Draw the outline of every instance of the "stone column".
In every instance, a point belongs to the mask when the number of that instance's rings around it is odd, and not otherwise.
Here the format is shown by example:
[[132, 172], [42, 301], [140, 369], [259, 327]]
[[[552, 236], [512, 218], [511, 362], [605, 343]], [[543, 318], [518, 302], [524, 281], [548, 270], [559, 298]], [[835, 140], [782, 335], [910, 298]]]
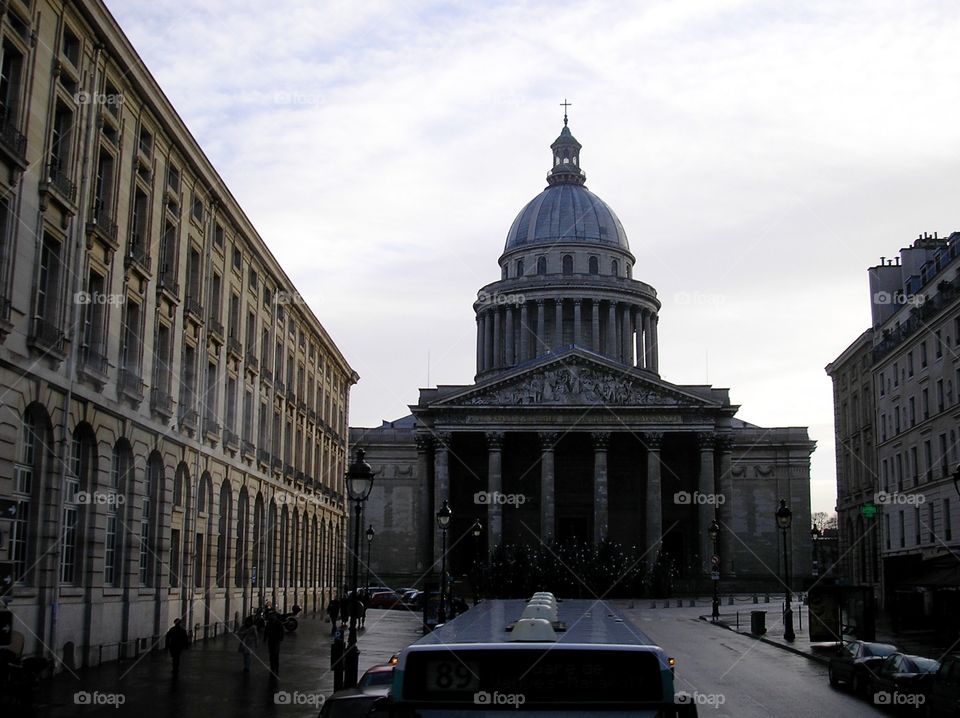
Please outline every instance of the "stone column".
[[504, 436], [503, 432], [487, 432], [485, 436], [487, 444], [488, 461], [487, 512], [487, 525], [488, 551], [492, 552], [495, 547], [503, 541], [503, 505], [497, 499], [502, 492], [502, 449]]
[[721, 530], [718, 541], [718, 551], [721, 561], [721, 569], [723, 576], [730, 577], [735, 575], [733, 531], [733, 497], [734, 499], [732, 468], [732, 454], [733, 440], [730, 435], [725, 434], [718, 437], [716, 444], [719, 454], [719, 481], [718, 492], [723, 498], [723, 504], [718, 504], [717, 513], [717, 520]]
[[502, 366], [502, 338], [501, 313], [499, 308], [495, 307], [491, 310], [493, 317], [493, 361], [491, 367], [495, 369]]
[[477, 366], [476, 374], [480, 374], [483, 370], [483, 360], [484, 356], [483, 345], [483, 326], [481, 316], [479, 313], [476, 317], [477, 329], [477, 360], [476, 358]]
[[573, 343], [577, 346], [583, 347], [582, 338], [581, 299], [573, 299], [574, 315], [574, 328]]
[[[448, 432], [441, 432], [434, 435], [434, 506], [439, 509], [444, 499], [449, 499], [449, 447], [452, 440], [452, 434]], [[433, 526], [433, 534], [434, 538], [433, 551], [435, 565], [439, 569], [441, 559], [442, 547], [442, 533], [432, 515], [429, 525]]]
[[591, 299], [592, 309], [592, 340], [590, 350], [598, 354], [602, 354], [600, 343], [600, 304], [598, 299]]
[[631, 354], [633, 341], [632, 340], [632, 328], [631, 324], [632, 316], [632, 308], [628, 305], [624, 305], [622, 313], [622, 334], [621, 338], [622, 348], [622, 359], [623, 363], [628, 365], [632, 364], [632, 358]]
[[511, 367], [516, 363], [515, 354], [514, 319], [514, 306], [508, 305], [504, 308], [505, 314], [505, 357], [504, 366]]
[[651, 369], [654, 373], [659, 373], [658, 366], [658, 343], [657, 332], [658, 316], [654, 314], [651, 318]]
[[425, 435], [415, 437], [417, 452], [417, 475], [418, 487], [417, 498], [418, 502], [417, 513], [418, 528], [416, 564], [417, 570], [422, 571], [432, 563], [432, 543], [431, 528], [434, 524], [432, 507], [430, 499], [429, 463], [430, 453], [433, 443], [431, 437]]
[[541, 488], [540, 539], [546, 544], [553, 540], [556, 534], [554, 455], [554, 447], [558, 439], [558, 434], [551, 432], [541, 432], [539, 436], [541, 447]]
[[663, 436], [662, 432], [648, 432], [643, 434], [642, 439], [647, 451], [646, 472], [647, 476], [646, 495], [646, 535], [647, 561], [648, 567], [652, 567], [660, 550], [662, 541], [662, 499], [660, 450]]
[[616, 302], [610, 301], [609, 306], [607, 328], [608, 333], [607, 338], [607, 356], [613, 359], [618, 358], [617, 326], [616, 315]]
[[645, 368], [643, 345], [644, 331], [644, 324], [643, 319], [645, 312], [640, 309], [636, 309], [634, 314], [635, 336], [635, 366], [639, 368]]
[[484, 366], [485, 370], [489, 370], [493, 368], [493, 322], [489, 310], [483, 312], [484, 322]]
[[609, 513], [608, 506], [608, 486], [607, 455], [610, 436], [610, 432], [592, 432], [592, 437], [594, 452], [594, 527], [593, 537], [594, 543], [599, 543], [608, 536]]
[[535, 356], [539, 357], [543, 355], [546, 347], [545, 318], [544, 299], [537, 299], [537, 324], [536, 339]]
[[643, 315], [644, 351], [644, 366], [648, 369], [652, 370], [651, 341], [652, 337], [651, 328], [651, 312], [645, 311]]
[[520, 347], [518, 363], [524, 362], [530, 358], [529, 349], [530, 328], [529, 321], [528, 303], [525, 300], [521, 306], [520, 321]]
[[553, 346], [554, 352], [559, 352], [563, 345], [563, 299], [554, 299], [555, 311], [554, 337]]
[[697, 526], [699, 541], [699, 551], [701, 556], [702, 572], [706, 575], [711, 574], [710, 559], [712, 555], [712, 543], [708, 533], [708, 529], [715, 515], [715, 502], [709, 500], [715, 493], [714, 452], [714, 436], [711, 432], [697, 433], [697, 438], [700, 456], [698, 486], [699, 497], [693, 497], [697, 512]]

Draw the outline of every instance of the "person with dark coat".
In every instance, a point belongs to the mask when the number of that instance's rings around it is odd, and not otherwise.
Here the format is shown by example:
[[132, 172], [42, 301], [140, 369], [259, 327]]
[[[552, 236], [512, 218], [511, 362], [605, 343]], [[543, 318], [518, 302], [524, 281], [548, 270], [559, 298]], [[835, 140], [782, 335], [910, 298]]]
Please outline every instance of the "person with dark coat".
[[335, 635], [336, 633], [340, 609], [340, 601], [335, 596], [329, 603], [326, 610], [332, 625], [331, 631], [331, 635]]
[[271, 674], [273, 678], [277, 678], [279, 674], [279, 664], [280, 644], [284, 637], [284, 627], [277, 613], [271, 612], [267, 620], [264, 633], [268, 648]]
[[172, 662], [172, 673], [174, 677], [178, 676], [181, 652], [189, 647], [189, 637], [186, 631], [181, 625], [181, 618], [176, 618], [173, 625], [166, 634], [166, 647], [171, 656]]
[[350, 615], [350, 609], [353, 598], [352, 593], [348, 593], [340, 602], [340, 617], [341, 623], [345, 624], [348, 623]]

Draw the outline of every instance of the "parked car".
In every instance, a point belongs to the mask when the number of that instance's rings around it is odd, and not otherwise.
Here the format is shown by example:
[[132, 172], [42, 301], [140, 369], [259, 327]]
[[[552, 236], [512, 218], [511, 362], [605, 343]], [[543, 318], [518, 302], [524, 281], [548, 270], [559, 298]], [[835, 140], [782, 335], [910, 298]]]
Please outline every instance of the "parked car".
[[865, 696], [869, 685], [869, 675], [890, 655], [900, 650], [891, 644], [855, 640], [845, 643], [838, 649], [838, 653], [829, 659], [828, 676], [830, 685], [835, 687], [843, 681], [856, 695]]
[[367, 603], [367, 608], [393, 608], [402, 603], [401, 597], [394, 591], [389, 590], [387, 591], [382, 591], [371, 594]]
[[392, 591], [391, 587], [383, 586], [368, 586], [365, 590], [367, 596], [371, 596], [375, 593], [387, 591]]
[[929, 718], [950, 718], [960, 715], [960, 653], [946, 655], [940, 662], [940, 667], [930, 683], [928, 692], [926, 696], [926, 708]]
[[418, 609], [422, 607], [424, 592], [416, 589], [412, 589], [401, 595], [402, 595], [402, 600], [407, 607]]
[[383, 688], [375, 690], [363, 690], [356, 688], [348, 688], [336, 692], [325, 700], [319, 714], [319, 718], [384, 718], [388, 717], [387, 706], [389, 702], [388, 689]]
[[362, 675], [358, 682], [357, 687], [362, 690], [373, 689], [391, 688], [393, 680], [394, 669], [394, 665], [390, 664], [379, 664], [371, 667]]
[[926, 698], [932, 684], [934, 675], [939, 667], [939, 662], [934, 659], [897, 652], [890, 655], [877, 667], [872, 670], [869, 676], [870, 698], [875, 705], [886, 706], [896, 709], [919, 710], [924, 709]]

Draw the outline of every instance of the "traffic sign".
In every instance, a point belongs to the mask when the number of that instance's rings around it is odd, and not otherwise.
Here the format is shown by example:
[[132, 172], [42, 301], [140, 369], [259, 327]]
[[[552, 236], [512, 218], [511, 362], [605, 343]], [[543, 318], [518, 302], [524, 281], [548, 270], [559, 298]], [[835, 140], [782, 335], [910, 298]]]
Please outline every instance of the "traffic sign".
[[720, 573], [717, 571], [715, 571], [711, 573], [711, 579], [715, 581], [719, 581], [720, 579]]
[[715, 571], [719, 566], [720, 564], [720, 558], [718, 555], [714, 554], [711, 558], [711, 564]]

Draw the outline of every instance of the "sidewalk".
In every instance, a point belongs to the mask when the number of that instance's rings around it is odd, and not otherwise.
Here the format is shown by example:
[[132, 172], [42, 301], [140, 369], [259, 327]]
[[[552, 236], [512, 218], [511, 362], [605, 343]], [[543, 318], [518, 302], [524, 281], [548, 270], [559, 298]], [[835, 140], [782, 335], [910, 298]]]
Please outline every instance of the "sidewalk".
[[[99, 667], [73, 672], [64, 671], [42, 685], [38, 691], [34, 715], [40, 718], [60, 718], [64, 716], [136, 716], [140, 718], [195, 718], [273, 716], [280, 718], [316, 718], [324, 696], [333, 693], [333, 674], [330, 670], [331, 626], [320, 617], [303, 617], [296, 634], [287, 634], [281, 646], [279, 681], [271, 681], [267, 650], [263, 641], [253, 659], [251, 673], [244, 674], [236, 640], [232, 635], [197, 643], [182, 655], [180, 677], [173, 681], [168, 653], [159, 651], [144, 655], [140, 660], [109, 663]], [[387, 662], [391, 655], [420, 638], [421, 616], [415, 612], [369, 609], [365, 629], [359, 633], [359, 674], [374, 664]]]

